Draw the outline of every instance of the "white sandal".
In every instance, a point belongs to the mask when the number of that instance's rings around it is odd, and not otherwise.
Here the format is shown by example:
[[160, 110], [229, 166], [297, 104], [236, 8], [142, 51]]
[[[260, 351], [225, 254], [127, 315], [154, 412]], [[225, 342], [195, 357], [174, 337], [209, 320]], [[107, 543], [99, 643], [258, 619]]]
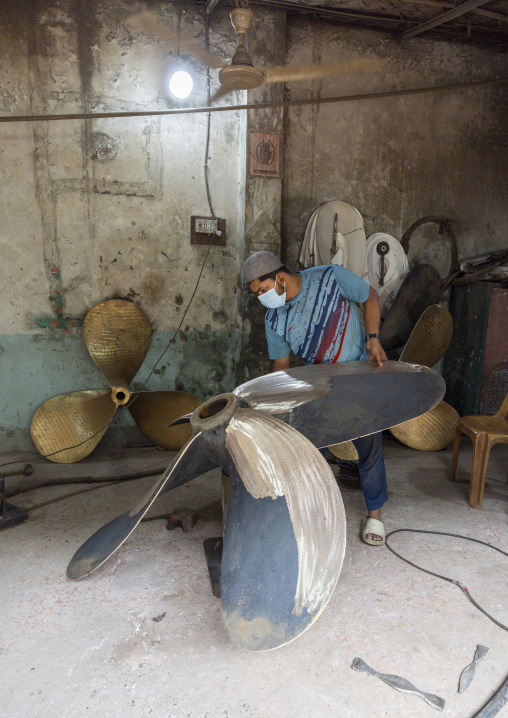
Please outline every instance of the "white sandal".
[[[383, 523], [377, 519], [371, 518], [367, 518], [362, 520], [362, 526], [361, 537], [364, 542], [370, 545], [376, 546], [385, 544], [385, 532]], [[369, 534], [373, 534], [381, 537], [381, 540], [374, 540], [366, 537]]]

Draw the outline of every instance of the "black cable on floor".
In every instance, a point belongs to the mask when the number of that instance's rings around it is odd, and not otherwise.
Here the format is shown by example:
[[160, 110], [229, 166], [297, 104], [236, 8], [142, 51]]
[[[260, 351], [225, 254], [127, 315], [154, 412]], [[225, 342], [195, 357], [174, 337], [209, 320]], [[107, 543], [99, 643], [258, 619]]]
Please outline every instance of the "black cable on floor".
[[493, 622], [501, 628], [508, 631], [508, 627], [497, 620], [483, 609], [474, 599], [471, 595], [467, 587], [460, 581], [444, 576], [423, 568], [405, 558], [396, 552], [388, 543], [388, 538], [399, 532], [407, 532], [436, 535], [441, 535], [466, 540], [484, 545], [497, 551], [508, 557], [508, 553], [499, 548], [481, 540], [457, 534], [443, 532], [426, 530], [408, 529], [396, 529], [385, 536], [385, 546], [395, 555], [400, 559], [417, 569], [428, 574], [451, 583], [459, 587], [465, 594], [471, 603], [487, 617]]

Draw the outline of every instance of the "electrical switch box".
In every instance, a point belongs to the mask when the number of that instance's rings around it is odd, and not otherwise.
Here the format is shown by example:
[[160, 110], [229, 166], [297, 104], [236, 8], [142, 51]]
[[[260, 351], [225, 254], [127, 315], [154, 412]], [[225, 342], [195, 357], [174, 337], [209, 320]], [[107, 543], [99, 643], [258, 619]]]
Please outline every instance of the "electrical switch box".
[[217, 229], [217, 220], [215, 219], [195, 218], [195, 233], [215, 233]]
[[217, 218], [197, 216], [191, 216], [191, 244], [196, 245], [209, 245], [226, 246], [226, 220], [221, 218]]

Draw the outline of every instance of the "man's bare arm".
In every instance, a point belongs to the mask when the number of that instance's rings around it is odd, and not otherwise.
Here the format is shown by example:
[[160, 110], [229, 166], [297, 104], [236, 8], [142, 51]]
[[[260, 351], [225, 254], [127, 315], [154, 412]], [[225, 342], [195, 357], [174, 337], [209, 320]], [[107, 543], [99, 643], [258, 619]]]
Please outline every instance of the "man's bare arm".
[[281, 359], [277, 359], [273, 361], [273, 370], [274, 372], [283, 370], [287, 370], [290, 369], [290, 354], [287, 355], [287, 356]]
[[[372, 334], [379, 333], [380, 323], [380, 316], [379, 301], [377, 293], [371, 286], [369, 289], [369, 297], [363, 304], [364, 309], [365, 325], [366, 334]], [[373, 338], [366, 341], [366, 350], [370, 360], [371, 361], [381, 366], [387, 358], [378, 338]]]

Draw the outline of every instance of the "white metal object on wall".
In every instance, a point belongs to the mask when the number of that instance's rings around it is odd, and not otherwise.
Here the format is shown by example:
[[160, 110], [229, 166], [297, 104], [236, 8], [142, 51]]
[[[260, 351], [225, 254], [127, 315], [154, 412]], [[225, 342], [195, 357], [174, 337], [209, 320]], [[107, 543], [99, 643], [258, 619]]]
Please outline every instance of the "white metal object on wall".
[[300, 261], [306, 268], [316, 266], [331, 264], [336, 264], [346, 267], [361, 277], [364, 272], [366, 253], [366, 238], [362, 217], [359, 211], [349, 203], [337, 200], [333, 200], [323, 204], [313, 212], [308, 222], [300, 255]]
[[381, 318], [385, 318], [409, 270], [408, 259], [399, 241], [394, 237], [386, 233], [376, 232], [369, 236], [366, 247], [366, 259], [363, 277], [378, 294], [381, 313]]

